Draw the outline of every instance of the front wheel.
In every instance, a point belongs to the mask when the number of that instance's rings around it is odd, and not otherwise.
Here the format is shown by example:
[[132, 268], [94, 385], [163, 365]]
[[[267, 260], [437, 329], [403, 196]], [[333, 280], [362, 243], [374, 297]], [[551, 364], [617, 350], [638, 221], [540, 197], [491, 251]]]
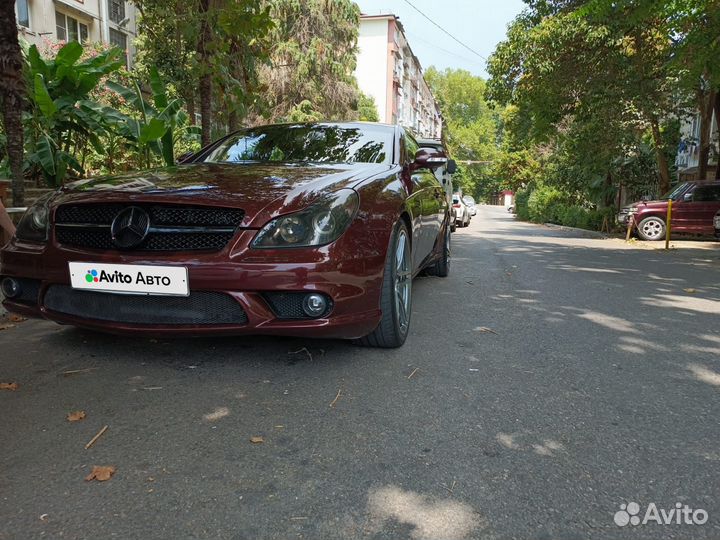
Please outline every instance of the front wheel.
[[665, 232], [666, 228], [664, 220], [655, 216], [651, 216], [640, 221], [638, 225], [638, 234], [642, 240], [655, 241], [663, 239], [665, 236]]
[[354, 341], [358, 345], [386, 348], [397, 348], [404, 344], [409, 330], [412, 300], [412, 263], [410, 237], [406, 226], [401, 219], [394, 228], [386, 259], [380, 302], [382, 317], [378, 326], [372, 333]]

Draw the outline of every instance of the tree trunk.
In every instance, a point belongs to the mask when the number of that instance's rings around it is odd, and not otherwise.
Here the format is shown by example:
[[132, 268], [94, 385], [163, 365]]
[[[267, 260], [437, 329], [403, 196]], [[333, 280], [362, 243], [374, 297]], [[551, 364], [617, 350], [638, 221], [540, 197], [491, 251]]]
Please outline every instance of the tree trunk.
[[700, 134], [699, 147], [698, 180], [702, 181], [706, 179], [707, 175], [709, 158], [712, 141], [710, 140], [713, 115], [716, 93], [713, 88], [708, 92], [698, 91], [698, 103], [700, 114]]
[[714, 108], [716, 124], [717, 128], [718, 144], [718, 157], [716, 165], [715, 176], [715, 180], [720, 180], [720, 89], [716, 89], [715, 94]]
[[235, 110], [231, 110], [228, 114], [228, 122], [227, 120], [228, 133], [232, 133], [239, 130], [239, 120], [237, 112]]
[[667, 193], [670, 187], [670, 179], [669, 166], [662, 137], [657, 118], [653, 118], [651, 121], [652, 132], [656, 155], [657, 162], [660, 178], [659, 190], [661, 195]]
[[193, 93], [189, 93], [186, 98], [186, 106], [189, 119], [189, 125], [196, 125], [196, 120], [195, 116], [196, 112], [195, 105], [195, 97]]
[[212, 96], [212, 75], [209, 65], [211, 60], [207, 50], [211, 40], [210, 9], [210, 4], [211, 0], [200, 0], [200, 4], [201, 26], [197, 49], [201, 72], [199, 80], [199, 91], [201, 118], [201, 142], [203, 146], [211, 144]]
[[23, 64], [18, 37], [15, 13], [15, 3], [8, 1], [0, 1], [0, 104], [4, 129], [7, 139], [7, 150], [12, 179], [12, 194], [14, 206], [24, 206], [24, 181], [22, 167], [23, 158], [24, 136], [21, 116], [24, 104], [25, 84], [23, 77]]

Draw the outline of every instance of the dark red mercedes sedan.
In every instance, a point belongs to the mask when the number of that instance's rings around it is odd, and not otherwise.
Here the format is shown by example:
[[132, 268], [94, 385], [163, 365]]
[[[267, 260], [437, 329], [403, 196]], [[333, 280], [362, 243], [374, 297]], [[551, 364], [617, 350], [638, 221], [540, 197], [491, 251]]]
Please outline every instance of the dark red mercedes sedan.
[[369, 346], [396, 347], [404, 343], [410, 326], [412, 278], [422, 270], [444, 277], [449, 273], [450, 243], [449, 210], [444, 191], [432, 171], [445, 163], [445, 156], [420, 150], [412, 135], [398, 126], [360, 123], [275, 125], [249, 129], [228, 135], [172, 168], [74, 182], [41, 200], [24, 215], [13, 239], [0, 254], [0, 280], [7, 310], [72, 325], [116, 333], [157, 335], [262, 334], [347, 338]]

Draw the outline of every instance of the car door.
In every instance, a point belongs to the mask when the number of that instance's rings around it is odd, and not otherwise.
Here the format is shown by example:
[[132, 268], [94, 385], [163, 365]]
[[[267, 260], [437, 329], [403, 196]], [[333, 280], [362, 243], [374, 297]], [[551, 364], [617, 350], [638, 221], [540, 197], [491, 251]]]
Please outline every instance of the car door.
[[[412, 185], [411, 206], [415, 213], [413, 217], [415, 223], [413, 233], [413, 265], [416, 270], [430, 253], [434, 245], [434, 240], [439, 231], [439, 226], [436, 227], [435, 223], [440, 204], [435, 188], [441, 186], [430, 169], [426, 168], [411, 170], [410, 179]], [[409, 133], [405, 133], [405, 146], [409, 161], [412, 162], [419, 149], [419, 145]], [[440, 199], [445, 198], [441, 188]]]
[[[687, 204], [688, 212], [687, 210], [688, 217], [687, 221], [688, 227], [686, 230], [704, 234], [710, 234], [714, 232], [713, 221], [714, 216], [720, 208], [720, 184], [711, 184], [707, 185], [699, 185], [692, 191], [692, 200]], [[673, 218], [673, 225], [675, 221]]]

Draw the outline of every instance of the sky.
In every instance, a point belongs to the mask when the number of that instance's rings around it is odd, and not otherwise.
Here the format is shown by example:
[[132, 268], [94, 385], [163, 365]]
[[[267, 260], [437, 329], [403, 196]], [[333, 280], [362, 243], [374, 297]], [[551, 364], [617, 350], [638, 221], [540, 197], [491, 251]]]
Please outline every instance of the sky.
[[412, 49], [425, 70], [432, 65], [440, 69], [448, 68], [462, 68], [487, 79], [485, 60], [493, 51], [498, 42], [504, 39], [508, 23], [512, 21], [526, 5], [520, 0], [410, 0], [411, 3], [440, 26], [452, 34], [459, 40], [484, 57], [478, 56], [453, 40], [416, 11], [404, 0], [355, 0], [364, 14], [374, 15], [392, 13], [398, 16], [404, 27], [407, 38]]

